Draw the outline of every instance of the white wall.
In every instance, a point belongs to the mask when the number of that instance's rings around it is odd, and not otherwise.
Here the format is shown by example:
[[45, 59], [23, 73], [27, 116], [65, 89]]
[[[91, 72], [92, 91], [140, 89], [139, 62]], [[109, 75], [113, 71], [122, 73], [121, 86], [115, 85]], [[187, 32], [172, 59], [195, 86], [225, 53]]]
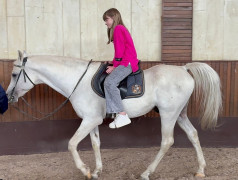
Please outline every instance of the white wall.
[[59, 55], [76, 57], [85, 59], [104, 60], [112, 60], [114, 51], [112, 44], [107, 45], [106, 26], [102, 19], [103, 12], [112, 7], [116, 8], [121, 12], [124, 22], [131, 33], [135, 43], [139, 59], [146, 61], [156, 61], [160, 60], [161, 48], [161, 6], [162, 0], [85, 0], [0, 0], [0, 35], [1, 39], [0, 44], [0, 59], [13, 59], [17, 57], [17, 50], [25, 50], [30, 54], [35, 54]]
[[238, 0], [194, 0], [193, 17], [193, 60], [238, 60]]
[[[113, 48], [112, 44], [106, 45], [107, 40], [106, 27], [102, 19], [102, 15], [108, 8], [115, 7], [121, 12], [124, 22], [131, 33], [134, 40], [138, 55], [138, 58], [144, 61], [159, 61], [161, 53], [161, 6], [162, 0], [0, 0], [0, 59], [14, 59], [17, 55], [17, 50], [27, 50], [28, 54], [45, 54], [69, 56], [86, 59], [103, 60], [111, 60], [113, 56]], [[193, 15], [193, 60], [238, 60], [238, 0], [194, 0]]]

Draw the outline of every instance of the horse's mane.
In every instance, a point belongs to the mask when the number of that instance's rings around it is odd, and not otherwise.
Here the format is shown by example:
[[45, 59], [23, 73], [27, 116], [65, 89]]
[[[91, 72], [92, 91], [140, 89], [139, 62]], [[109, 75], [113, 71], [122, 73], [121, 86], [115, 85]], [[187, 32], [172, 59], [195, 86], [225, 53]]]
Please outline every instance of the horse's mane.
[[33, 60], [36, 58], [39, 59], [37, 58], [45, 59], [49, 59], [53, 61], [60, 62], [73, 62], [71, 61], [79, 63], [84, 62], [88, 62], [89, 60], [82, 59], [74, 57], [64, 56], [48, 55], [32, 55], [27, 57], [30, 58]]
[[53, 64], [53, 65], [57, 65], [70, 66], [71, 67], [83, 65], [88, 63], [90, 61], [88, 60], [72, 57], [61, 56], [47, 55], [32, 55], [27, 57], [34, 62], [40, 63], [40, 62], [44, 63], [44, 62], [50, 65]]

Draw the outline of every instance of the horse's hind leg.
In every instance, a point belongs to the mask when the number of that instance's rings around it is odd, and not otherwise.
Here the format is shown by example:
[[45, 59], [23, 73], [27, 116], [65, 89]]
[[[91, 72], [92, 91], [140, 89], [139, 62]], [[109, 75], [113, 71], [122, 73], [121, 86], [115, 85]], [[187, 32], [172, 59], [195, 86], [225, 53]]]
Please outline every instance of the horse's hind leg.
[[195, 176], [201, 177], [205, 177], [204, 170], [206, 163], [203, 154], [200, 144], [198, 136], [197, 131], [193, 126], [189, 120], [187, 116], [187, 106], [186, 106], [181, 113], [177, 121], [180, 127], [184, 130], [187, 135], [189, 139], [193, 145], [196, 151], [199, 165], [199, 168]]
[[92, 144], [93, 149], [94, 151], [96, 162], [96, 167], [93, 173], [92, 174], [93, 178], [97, 179], [99, 175], [102, 171], [102, 163], [100, 151], [100, 141], [99, 132], [98, 125], [95, 129], [90, 132], [90, 136]]
[[147, 169], [141, 176], [142, 180], [149, 180], [149, 175], [153, 173], [161, 160], [170, 147], [172, 146], [174, 142], [173, 133], [175, 124], [177, 119], [179, 115], [179, 112], [166, 112], [160, 111], [161, 119], [161, 129], [162, 137], [161, 146], [159, 152], [156, 157], [154, 161], [149, 165]]

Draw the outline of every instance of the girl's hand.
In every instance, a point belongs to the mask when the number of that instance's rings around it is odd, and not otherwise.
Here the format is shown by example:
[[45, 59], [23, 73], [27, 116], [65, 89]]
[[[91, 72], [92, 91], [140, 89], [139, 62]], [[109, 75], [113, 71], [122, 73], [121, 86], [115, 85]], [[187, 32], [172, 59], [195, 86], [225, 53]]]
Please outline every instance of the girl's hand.
[[115, 68], [114, 66], [108, 66], [106, 72], [106, 73], [110, 74]]

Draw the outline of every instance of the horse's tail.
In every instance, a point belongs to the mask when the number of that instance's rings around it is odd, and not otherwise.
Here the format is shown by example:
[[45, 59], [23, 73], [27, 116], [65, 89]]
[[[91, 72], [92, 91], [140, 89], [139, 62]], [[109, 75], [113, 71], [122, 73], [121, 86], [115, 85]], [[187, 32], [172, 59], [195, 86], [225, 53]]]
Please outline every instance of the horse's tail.
[[202, 130], [203, 129], [210, 128], [212, 128], [216, 127], [218, 115], [219, 113], [222, 109], [222, 101], [221, 88], [220, 79], [217, 73], [208, 65], [204, 63], [189, 63], [184, 66], [192, 73], [192, 74], [195, 81], [195, 95], [197, 102], [199, 99], [200, 103], [200, 107], [201, 119], [200, 121]]

